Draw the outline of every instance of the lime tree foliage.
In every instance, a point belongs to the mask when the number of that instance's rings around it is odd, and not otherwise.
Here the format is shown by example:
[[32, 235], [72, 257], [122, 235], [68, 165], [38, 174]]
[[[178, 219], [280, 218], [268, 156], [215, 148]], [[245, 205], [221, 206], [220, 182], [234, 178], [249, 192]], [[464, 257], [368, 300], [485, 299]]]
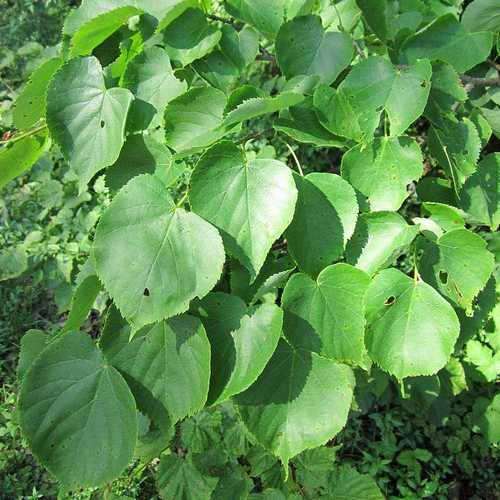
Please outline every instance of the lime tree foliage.
[[[393, 380], [416, 397], [441, 379], [459, 383], [463, 355], [491, 382], [498, 376], [498, 333], [484, 341], [484, 325], [495, 305], [500, 209], [500, 107], [499, 48], [500, 4], [489, 0], [428, 2], [379, 0], [226, 0], [222, 5], [203, 0], [86, 0], [66, 17], [59, 52], [34, 71], [14, 104], [12, 131], [5, 133], [0, 151], [0, 187], [26, 171], [51, 148], [58, 148], [71, 167], [81, 192], [100, 175], [113, 198], [89, 233], [93, 245], [77, 281], [67, 321], [55, 335], [33, 330], [23, 338], [19, 374], [21, 385], [18, 404], [20, 424], [35, 456], [67, 489], [106, 485], [119, 476], [134, 459], [147, 462], [161, 455], [157, 484], [165, 498], [210, 498], [218, 480], [202, 474], [189, 453], [165, 454], [179, 421], [231, 399], [251, 440], [278, 458], [287, 478], [291, 458], [330, 442], [346, 424], [357, 383], [374, 373]], [[372, 480], [349, 469], [338, 469], [328, 493], [339, 498], [382, 498]], [[79, 330], [99, 293], [109, 297], [104, 329], [97, 341]], [[476, 410], [487, 440], [498, 442], [498, 400], [484, 396]], [[3, 280], [25, 255], [13, 252], [1, 254]], [[320, 164], [299, 161], [302, 144], [328, 158]], [[235, 499], [228, 485], [216, 494]], [[281, 156], [267, 143], [284, 145]]]

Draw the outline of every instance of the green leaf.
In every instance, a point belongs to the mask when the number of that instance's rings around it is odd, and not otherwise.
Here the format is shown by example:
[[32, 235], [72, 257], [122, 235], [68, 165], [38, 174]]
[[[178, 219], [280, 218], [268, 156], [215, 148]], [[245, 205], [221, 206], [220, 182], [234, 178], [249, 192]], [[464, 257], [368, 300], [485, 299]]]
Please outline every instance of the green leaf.
[[[359, 142], [369, 142], [379, 124], [381, 112], [385, 109], [391, 125], [390, 131], [393, 136], [401, 135], [424, 111], [430, 90], [431, 66], [428, 60], [421, 60], [406, 68], [396, 69], [388, 60], [378, 56], [371, 56], [355, 65], [347, 77], [339, 86], [337, 90], [324, 86], [319, 86], [314, 95], [314, 105], [317, 109], [321, 123], [334, 134], [353, 139]], [[412, 100], [406, 97], [411, 94]]]
[[154, 174], [167, 185], [174, 183], [180, 172], [178, 167], [172, 160], [172, 155], [167, 147], [160, 143], [150, 135], [137, 134], [133, 134], [128, 136], [124, 145], [116, 162], [106, 170], [106, 185], [114, 192], [118, 191], [133, 178], [139, 175], [147, 173]]
[[409, 226], [399, 214], [391, 212], [365, 213], [359, 217], [355, 232], [346, 249], [346, 261], [371, 275], [380, 269], [389, 266], [411, 243], [419, 232], [418, 226]]
[[490, 444], [497, 444], [500, 440], [500, 428], [499, 424], [500, 420], [500, 395], [496, 394], [491, 400], [481, 397], [480, 397], [475, 401], [473, 409], [473, 414], [475, 422], [477, 423], [480, 429]]
[[247, 303], [254, 303], [258, 301], [262, 292], [264, 292], [268, 285], [271, 289], [273, 286], [273, 277], [277, 277], [279, 286], [279, 279], [278, 275], [282, 275], [286, 273], [290, 273], [295, 267], [293, 260], [287, 255], [277, 258], [270, 252], [257, 277], [253, 280], [248, 270], [236, 260], [231, 261], [230, 280], [231, 293], [240, 297]]
[[170, 0], [159, 2], [156, 0], [149, 0], [151, 3], [150, 11], [151, 11], [151, 7], [158, 8], [158, 12], [152, 14], [160, 20], [157, 27], [157, 33], [163, 30], [172, 22], [190, 8], [196, 8], [200, 6], [200, 2], [197, 0]]
[[284, 332], [288, 340], [295, 346], [316, 352], [334, 360], [358, 364], [362, 362], [365, 350], [364, 343], [365, 322], [364, 317], [365, 308], [364, 297], [370, 281], [369, 276], [362, 271], [344, 263], [340, 263], [324, 268], [315, 281], [303, 273], [294, 274], [285, 287], [282, 298], [282, 306], [285, 312]]
[[[116, 317], [111, 316], [103, 333], [100, 344], [104, 354], [111, 364], [120, 371], [129, 384], [141, 410], [153, 418], [162, 419], [166, 411], [174, 422], [200, 411], [206, 402], [208, 392], [210, 375], [210, 345], [204, 327], [197, 318], [187, 315], [181, 315], [141, 329], [129, 342], [130, 330]], [[110, 314], [118, 315], [113, 309]], [[158, 403], [164, 408], [159, 410]]]
[[34, 454], [47, 469], [62, 483], [69, 488], [88, 486], [100, 486], [113, 480], [121, 474], [132, 459], [137, 437], [137, 423], [135, 401], [127, 385], [119, 373], [107, 363], [89, 336], [78, 332], [69, 332], [58, 339], [50, 343], [36, 359], [24, 377], [19, 397], [20, 424]]
[[311, 173], [304, 177], [294, 174], [294, 178], [298, 193], [297, 203], [293, 219], [285, 234], [289, 252], [302, 271], [315, 276], [328, 265], [342, 256], [346, 244], [353, 234], [357, 220], [358, 206], [355, 193], [351, 186], [339, 176], [331, 173]]
[[281, 340], [273, 356], [260, 377], [248, 390], [236, 397], [236, 401], [240, 415], [248, 429], [255, 438], [286, 465], [288, 460], [304, 450], [322, 445], [335, 436], [345, 425], [351, 403], [355, 381], [351, 368], [310, 352], [293, 348], [286, 341]]
[[171, 59], [179, 62], [182, 66], [186, 66], [194, 61], [203, 57], [213, 50], [218, 43], [221, 37], [221, 31], [214, 26], [208, 23], [205, 14], [199, 9], [195, 9], [189, 8], [167, 26], [163, 32], [163, 41], [166, 51]]
[[227, 132], [222, 126], [223, 116], [227, 101], [225, 94], [219, 90], [211, 87], [194, 87], [184, 94], [170, 102], [166, 108], [165, 117], [166, 143], [179, 154], [185, 156], [200, 151], [221, 139]]
[[97, 296], [101, 289], [101, 285], [96, 275], [90, 275], [83, 280], [76, 288], [72, 298], [70, 311], [67, 319], [62, 329], [62, 332], [66, 332], [72, 330], [78, 330], [87, 318], [97, 297]]
[[210, 388], [208, 400], [210, 404], [220, 403], [245, 390], [256, 380], [261, 373], [274, 352], [281, 334], [283, 317], [281, 309], [273, 304], [264, 304], [247, 310], [246, 304], [236, 296], [218, 292], [209, 294], [196, 307], [197, 313], [205, 325], [212, 348], [212, 362]]
[[205, 475], [199, 470], [193, 462], [190, 454], [183, 458], [177, 455], [172, 454], [161, 457], [156, 480], [161, 497], [165, 499], [200, 500], [206, 500], [210, 498], [218, 483], [218, 478]]
[[128, 88], [134, 95], [135, 99], [130, 109], [128, 121], [133, 130], [142, 130], [155, 127], [163, 123], [165, 109], [168, 103], [180, 95], [186, 92], [187, 88], [186, 82], [178, 80], [174, 75], [171, 67], [170, 60], [165, 50], [157, 46], [153, 46], [146, 49], [129, 62], [123, 76], [122, 87]]
[[93, 18], [78, 28], [72, 36], [69, 57], [71, 58], [84, 55], [90, 55], [92, 51], [109, 37], [133, 16], [141, 14], [141, 10], [131, 6], [121, 6], [121, 7], [104, 13], [98, 16]]
[[18, 129], [26, 129], [32, 127], [41, 119], [45, 117], [46, 107], [46, 94], [49, 83], [56, 71], [59, 69], [63, 62], [60, 58], [55, 57], [45, 62], [30, 75], [28, 82], [23, 88], [21, 92], [16, 99], [14, 104], [13, 121], [14, 126]]
[[424, 202], [421, 207], [423, 214], [428, 216], [434, 222], [439, 225], [443, 232], [461, 228], [464, 228], [465, 224], [461, 211], [455, 207], [440, 203]]
[[49, 344], [50, 338], [47, 334], [40, 330], [30, 329], [21, 338], [20, 354], [17, 369], [17, 373], [18, 379], [22, 381], [24, 376], [35, 360], [45, 348]]
[[439, 202], [451, 205], [455, 205], [455, 196], [450, 180], [438, 177], [428, 176], [421, 179], [418, 183], [416, 189], [419, 199], [424, 202]]
[[213, 287], [220, 277], [225, 257], [221, 239], [216, 229], [195, 214], [176, 208], [164, 184], [153, 176], [146, 174], [134, 178], [117, 194], [103, 215], [96, 230], [94, 250], [98, 275], [123, 315], [133, 326], [134, 331], [145, 325], [186, 311], [192, 298], [205, 296]]
[[463, 13], [461, 20], [462, 25], [470, 32], [487, 31], [500, 32], [500, 6], [496, 0], [474, 0], [467, 5]]
[[367, 329], [365, 341], [370, 356], [380, 367], [400, 380], [406, 377], [415, 376], [432, 375], [445, 366], [452, 352], [460, 330], [459, 321], [452, 307], [429, 284], [410, 278], [398, 270], [392, 268], [381, 271], [373, 278], [366, 296], [366, 309]]
[[124, 135], [127, 113], [133, 98], [132, 94], [127, 90], [118, 88], [106, 89], [101, 65], [95, 57], [73, 59], [65, 64], [55, 75], [48, 88], [47, 101], [47, 123], [52, 136], [79, 177], [80, 192], [98, 171], [112, 164], [117, 160], [124, 141]]
[[419, 263], [419, 271], [424, 279], [457, 305], [465, 309], [468, 314], [472, 314], [472, 303], [477, 294], [485, 287], [494, 267], [494, 256], [487, 249], [486, 243], [480, 236], [465, 229], [455, 229], [444, 234], [434, 243], [421, 241], [424, 252]]
[[28, 270], [28, 256], [25, 247], [22, 245], [17, 245], [15, 246], [11, 246], [4, 249], [0, 250], [0, 282], [18, 277]]
[[348, 151], [342, 158], [341, 170], [342, 176], [357, 190], [366, 197], [371, 211], [395, 211], [399, 209], [404, 201], [408, 196], [407, 185], [419, 179], [423, 172], [423, 157], [417, 142], [412, 138], [405, 136], [392, 138], [388, 137], [375, 138], [373, 142], [365, 146], [359, 145]]
[[392, 39], [394, 34], [393, 24], [398, 13], [397, 4], [395, 4], [386, 0], [355, 0], [361, 11], [365, 22], [373, 33], [375, 33], [379, 39], [383, 41]]
[[328, 85], [334, 82], [342, 71], [348, 66], [354, 56], [354, 51], [352, 39], [347, 33], [325, 32], [322, 25], [320, 16], [311, 16], [298, 17], [282, 25], [276, 39], [276, 56], [278, 65], [287, 79], [300, 75], [317, 75], [321, 77], [321, 82]]
[[500, 153], [494, 153], [485, 157], [479, 164], [476, 172], [471, 175], [465, 182], [460, 194], [460, 205], [471, 217], [474, 222], [481, 224], [488, 225], [493, 231], [497, 230], [500, 224]]
[[343, 147], [344, 140], [328, 131], [320, 122], [312, 105], [312, 99], [308, 98], [302, 103], [296, 106], [292, 107], [287, 111], [283, 111], [278, 119], [274, 121], [273, 125], [274, 129], [287, 135], [296, 141], [311, 144], [320, 147]]
[[194, 62], [194, 67], [199, 74], [211, 85], [223, 91], [231, 87], [243, 71], [255, 58], [258, 52], [258, 34], [251, 28], [246, 26], [239, 32], [229, 25], [224, 25], [221, 30], [222, 36], [219, 45], [219, 49], [212, 52], [203, 58]]
[[302, 95], [290, 92], [286, 92], [273, 97], [258, 97], [245, 100], [234, 109], [227, 114], [223, 121], [223, 126], [228, 127], [259, 116], [266, 114], [274, 113], [301, 103], [305, 99]]
[[368, 475], [359, 473], [353, 468], [347, 465], [339, 467], [336, 473], [334, 479], [330, 481], [331, 485], [329, 489], [331, 497], [340, 500], [385, 500], [384, 496], [380, 491], [374, 479]]
[[476, 165], [481, 149], [481, 142], [477, 130], [472, 121], [466, 118], [462, 118], [460, 122], [450, 119], [445, 120], [442, 127], [431, 126], [428, 135], [428, 144], [431, 154], [435, 157], [439, 164], [446, 172], [451, 179], [456, 190], [460, 188], [467, 177], [476, 171]]
[[285, 16], [286, 0], [225, 0], [224, 5], [229, 14], [253, 26], [264, 35], [270, 39], [274, 39], [281, 25], [284, 21]]
[[336, 447], [325, 447], [327, 446], [304, 451], [293, 460], [294, 465], [296, 469], [296, 481], [310, 493], [317, 488], [326, 489], [330, 479], [329, 475], [336, 457]]
[[35, 135], [26, 137], [0, 148], [0, 189], [13, 179], [20, 175], [33, 166], [50, 147], [50, 140], [46, 132], [42, 132]]
[[249, 270], [253, 281], [259, 272], [273, 243], [284, 231], [292, 220], [297, 194], [290, 168], [277, 160], [259, 159], [248, 161], [236, 145], [229, 142], [221, 142], [210, 149], [203, 155], [197, 164], [191, 178], [190, 200], [193, 211], [206, 219], [220, 229], [227, 251], [241, 262]]
[[466, 345], [466, 355], [465, 359], [467, 362], [472, 363], [488, 382], [494, 382], [500, 373], [500, 353], [494, 354], [493, 350], [486, 345], [476, 340], [470, 340]]
[[428, 102], [424, 114], [433, 124], [439, 127], [446, 126], [446, 118], [454, 114], [454, 106], [457, 101], [462, 102], [466, 101], [468, 96], [466, 91], [462, 84], [459, 76], [455, 69], [450, 64], [436, 60], [432, 65], [432, 82]]
[[464, 73], [478, 64], [486, 60], [491, 50], [493, 38], [491, 33], [487, 32], [469, 33], [462, 24], [458, 22], [455, 16], [450, 13], [437, 19], [424, 29], [416, 33], [405, 41], [401, 49], [401, 56], [402, 62], [412, 64], [422, 58], [444, 61], [450, 64], [460, 73]]

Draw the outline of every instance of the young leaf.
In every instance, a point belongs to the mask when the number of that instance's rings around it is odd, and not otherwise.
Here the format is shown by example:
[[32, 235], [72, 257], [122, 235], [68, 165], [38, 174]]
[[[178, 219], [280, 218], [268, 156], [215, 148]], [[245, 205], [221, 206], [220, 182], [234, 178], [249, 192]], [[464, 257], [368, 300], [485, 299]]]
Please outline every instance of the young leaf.
[[20, 175], [33, 166], [50, 146], [50, 139], [45, 131], [32, 136], [26, 137], [0, 148], [0, 189], [13, 179]]
[[134, 178], [117, 194], [99, 222], [95, 237], [94, 250], [98, 275], [123, 315], [137, 330], [143, 326], [186, 311], [192, 298], [205, 296], [219, 279], [224, 261], [224, 250], [219, 233], [213, 226], [195, 214], [176, 208], [165, 185], [153, 176], [146, 174]]
[[487, 225], [494, 231], [497, 230], [500, 224], [500, 153], [494, 153], [485, 157], [479, 164], [476, 172], [471, 175], [465, 182], [460, 194], [460, 206], [470, 215], [474, 222]]
[[259, 159], [249, 161], [235, 144], [228, 142], [221, 142], [210, 149], [202, 156], [193, 172], [191, 180], [190, 200], [193, 211], [212, 223], [220, 229], [228, 252], [239, 260], [249, 271], [253, 281], [259, 272], [273, 243], [284, 231], [292, 220], [297, 196], [297, 192], [290, 169], [280, 161]]
[[287, 240], [289, 252], [302, 271], [315, 276], [325, 267], [341, 257], [347, 242], [353, 234], [355, 228], [358, 210], [355, 192], [350, 185], [339, 176], [329, 173], [311, 173], [304, 177], [294, 174], [294, 178], [298, 193], [297, 203], [293, 219], [285, 234]]
[[[207, 399], [210, 375], [210, 345], [204, 327], [198, 319], [188, 315], [178, 316], [141, 329], [129, 342], [130, 331], [117, 316], [117, 311], [112, 309], [100, 342], [101, 349], [111, 364], [120, 371], [130, 385], [141, 411], [159, 420], [167, 413], [173, 422], [177, 421], [202, 409]], [[159, 403], [163, 407], [163, 411], [157, 407]]]
[[[314, 95], [314, 105], [317, 109], [321, 123], [334, 134], [353, 139], [359, 142], [369, 142], [378, 126], [382, 110], [386, 110], [391, 126], [390, 131], [393, 136], [401, 135], [424, 111], [429, 93], [432, 69], [428, 60], [420, 60], [407, 68], [397, 69], [387, 60], [379, 56], [372, 56], [355, 65], [347, 77], [336, 90], [326, 86], [319, 86]], [[405, 98], [411, 94], [412, 100]]]
[[494, 256], [487, 250], [486, 243], [480, 236], [465, 229], [455, 229], [444, 234], [435, 243], [421, 241], [424, 252], [419, 264], [419, 271], [424, 279], [456, 304], [465, 309], [468, 314], [472, 314], [472, 303], [477, 294], [485, 287], [494, 267]]
[[14, 104], [13, 121], [14, 126], [18, 129], [26, 129], [35, 125], [40, 119], [45, 117], [46, 109], [46, 94], [49, 83], [55, 73], [63, 63], [62, 59], [55, 57], [47, 61], [34, 71], [31, 75], [28, 82], [16, 99]]
[[220, 403], [245, 390], [256, 380], [261, 373], [274, 352], [281, 334], [283, 317], [281, 309], [273, 304], [264, 304], [248, 310], [245, 303], [238, 297], [218, 292], [209, 294], [196, 307], [197, 312], [204, 324], [212, 347], [212, 363], [210, 389], [208, 400], [210, 404]]
[[277, 63], [287, 79], [300, 75], [319, 75], [323, 84], [330, 85], [349, 64], [353, 58], [354, 52], [352, 39], [347, 33], [325, 32], [322, 25], [320, 16], [310, 16], [298, 17], [282, 25], [276, 39], [276, 53]]
[[355, 381], [353, 373], [349, 367], [301, 349], [295, 349], [285, 341], [281, 340], [271, 360], [258, 380], [246, 391], [235, 398], [239, 412], [248, 430], [262, 445], [279, 458], [285, 466], [291, 458], [304, 450], [322, 445], [335, 436], [345, 425], [352, 399]]
[[374, 139], [371, 143], [363, 147], [359, 145], [350, 150], [343, 156], [341, 168], [342, 177], [352, 184], [354, 188], [367, 197], [371, 212], [398, 210], [403, 202], [408, 197], [407, 185], [420, 178], [423, 172], [423, 159], [419, 146], [414, 139], [405, 136], [396, 138], [383, 137]]
[[183, 93], [187, 91], [187, 83], [177, 79], [174, 75], [171, 67], [170, 60], [165, 50], [157, 46], [153, 46], [146, 49], [130, 61], [123, 76], [122, 86], [129, 89], [134, 95], [135, 99], [130, 109], [128, 121], [130, 127], [134, 130], [142, 130], [155, 127], [163, 123], [165, 109], [168, 103]]
[[303, 273], [294, 274], [287, 284], [283, 292], [282, 303], [285, 314], [284, 333], [292, 345], [316, 352], [334, 360], [358, 364], [362, 362], [364, 352], [365, 310], [364, 298], [370, 279], [366, 273], [347, 264], [341, 263], [324, 268], [315, 281]]
[[389, 266], [410, 244], [419, 232], [419, 226], [409, 226], [399, 214], [391, 212], [365, 213], [359, 217], [355, 232], [346, 249], [346, 261], [371, 275], [380, 269]]
[[221, 31], [217, 29], [214, 25], [209, 24], [205, 15], [200, 9], [189, 8], [167, 26], [163, 32], [163, 40], [166, 51], [171, 59], [179, 62], [182, 66], [186, 66], [196, 60], [205, 56], [215, 48], [221, 37]]
[[194, 87], [184, 94], [170, 102], [166, 107], [165, 116], [166, 143], [179, 154], [186, 156], [209, 146], [223, 137], [227, 132], [222, 126], [223, 114], [227, 103], [227, 99], [224, 93], [212, 87]]
[[365, 340], [369, 355], [380, 367], [400, 380], [406, 377], [432, 375], [445, 366], [452, 352], [460, 330], [459, 321], [452, 307], [428, 284], [410, 278], [397, 269], [391, 268], [382, 271], [375, 276], [370, 285], [366, 297], [366, 309], [367, 331]]
[[34, 453], [45, 467], [66, 487], [100, 486], [113, 480], [121, 474], [132, 458], [137, 437], [137, 423], [135, 402], [130, 390], [120, 374], [105, 362], [101, 353], [88, 335], [77, 332], [69, 332], [48, 345], [36, 359], [24, 377], [19, 397], [20, 423]]
[[458, 73], [464, 73], [486, 59], [490, 52], [493, 40], [492, 33], [486, 32], [469, 33], [461, 23], [451, 13], [438, 18], [431, 24], [424, 29], [416, 33], [405, 41], [401, 49], [401, 62], [412, 64], [422, 58], [444, 61], [452, 65]]
[[116, 88], [106, 89], [101, 65], [95, 57], [73, 59], [65, 64], [55, 75], [48, 88], [47, 101], [47, 123], [52, 136], [79, 177], [80, 191], [97, 172], [113, 163], [117, 160], [124, 141], [124, 135], [127, 113], [133, 97], [129, 90]]

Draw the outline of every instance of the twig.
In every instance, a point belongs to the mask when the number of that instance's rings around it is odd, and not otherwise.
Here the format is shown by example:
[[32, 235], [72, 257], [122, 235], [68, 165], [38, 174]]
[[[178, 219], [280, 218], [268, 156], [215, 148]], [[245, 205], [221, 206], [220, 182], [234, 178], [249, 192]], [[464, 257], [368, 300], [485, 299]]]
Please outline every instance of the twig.
[[27, 137], [29, 137], [38, 133], [39, 132], [44, 130], [48, 126], [44, 123], [41, 124], [25, 132], [15, 135], [14, 135], [10, 138], [6, 140], [0, 140], [0, 145], [5, 145], [12, 144]]
[[461, 81], [469, 86], [475, 87], [478, 86], [500, 86], [500, 78], [479, 78], [473, 77], [466, 75], [461, 75]]
[[500, 71], [500, 64], [492, 60], [488, 59], [486, 61], [490, 66], [498, 71]]

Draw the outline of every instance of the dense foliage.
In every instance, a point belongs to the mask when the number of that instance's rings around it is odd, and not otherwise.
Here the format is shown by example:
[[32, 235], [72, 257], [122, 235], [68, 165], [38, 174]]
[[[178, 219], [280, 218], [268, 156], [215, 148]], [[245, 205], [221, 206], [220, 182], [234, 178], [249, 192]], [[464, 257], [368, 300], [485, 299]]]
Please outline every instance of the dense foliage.
[[[59, 480], [63, 493], [83, 487], [102, 488], [104, 496], [128, 466], [143, 468], [153, 461], [158, 492], [165, 498], [247, 498], [249, 494], [273, 497], [383, 498], [382, 492], [412, 498], [448, 496], [454, 486], [441, 485], [431, 449], [446, 450], [458, 458], [442, 466], [471, 478], [483, 466], [475, 495], [498, 488], [488, 470], [499, 439], [500, 398], [495, 389], [500, 357], [500, 321], [497, 294], [500, 213], [499, 86], [500, 7], [490, 0], [459, 1], [323, 0], [228, 0], [221, 5], [201, 0], [86, 0], [65, 18], [60, 47], [36, 52], [40, 62], [10, 108], [11, 126], [5, 131], [0, 152], [0, 186], [11, 186], [33, 209], [1, 237], [0, 280], [10, 282], [24, 275], [54, 291], [59, 312], [69, 311], [63, 324], [30, 330], [22, 337], [19, 364], [18, 419], [33, 455]], [[336, 439], [354, 446], [370, 418], [384, 437], [379, 449], [352, 455]], [[89, 328], [89, 314], [95, 309], [103, 313], [103, 328]], [[407, 471], [404, 480], [383, 468], [393, 461]], [[434, 440], [435, 427], [446, 423], [450, 439]], [[36, 164], [27, 183], [10, 182]], [[400, 448], [395, 433], [408, 437], [411, 450]], [[402, 423], [402, 411], [414, 416], [412, 427]], [[369, 414], [370, 409], [382, 403], [391, 411]], [[376, 484], [369, 476], [387, 474]]]

